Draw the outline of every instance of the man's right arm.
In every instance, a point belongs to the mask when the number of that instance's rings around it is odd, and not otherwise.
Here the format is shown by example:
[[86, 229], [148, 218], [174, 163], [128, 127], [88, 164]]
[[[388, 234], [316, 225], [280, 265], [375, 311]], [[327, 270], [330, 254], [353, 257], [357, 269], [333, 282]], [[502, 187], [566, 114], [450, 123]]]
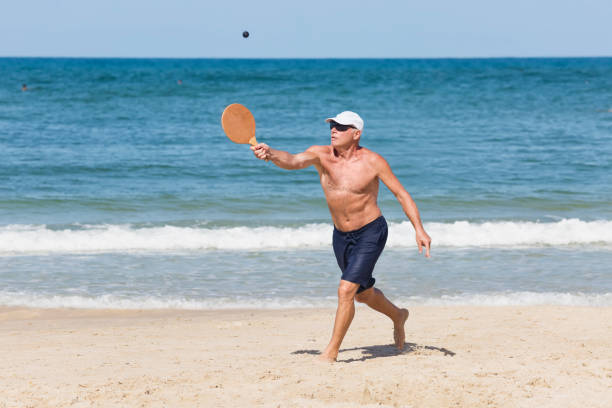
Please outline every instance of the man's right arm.
[[319, 157], [314, 146], [311, 147], [304, 152], [296, 154], [292, 154], [284, 151], [273, 149], [264, 143], [259, 144], [251, 147], [251, 149], [254, 153], [255, 157], [262, 160], [271, 161], [279, 167], [290, 170], [301, 169], [305, 168], [311, 165], [319, 165]]

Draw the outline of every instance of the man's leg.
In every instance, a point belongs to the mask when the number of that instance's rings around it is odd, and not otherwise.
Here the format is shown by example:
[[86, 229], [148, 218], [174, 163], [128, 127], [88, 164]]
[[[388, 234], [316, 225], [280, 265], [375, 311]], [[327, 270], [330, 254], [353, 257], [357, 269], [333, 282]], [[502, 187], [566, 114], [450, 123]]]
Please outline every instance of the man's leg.
[[405, 333], [404, 326], [409, 314], [408, 309], [401, 309], [396, 306], [385, 297], [382, 291], [376, 288], [372, 287], [356, 295], [356, 300], [367, 305], [373, 309], [388, 316], [394, 322], [394, 339], [396, 347], [401, 350], [404, 346], [405, 340]]
[[341, 343], [351, 323], [355, 313], [354, 298], [360, 284], [358, 284], [343, 280], [341, 280], [338, 289], [338, 306], [331, 340], [325, 350], [321, 354], [320, 359], [331, 362], [335, 361], [337, 357]]

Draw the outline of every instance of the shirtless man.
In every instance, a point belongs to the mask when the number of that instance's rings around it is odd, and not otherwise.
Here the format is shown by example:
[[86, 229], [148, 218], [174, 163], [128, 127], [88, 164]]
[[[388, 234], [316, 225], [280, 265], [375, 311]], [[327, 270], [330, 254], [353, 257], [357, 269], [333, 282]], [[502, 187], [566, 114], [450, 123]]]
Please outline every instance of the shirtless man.
[[393, 192], [416, 230], [416, 241], [420, 254], [424, 247], [429, 258], [431, 239], [423, 228], [416, 204], [393, 173], [387, 161], [380, 155], [359, 145], [364, 121], [354, 112], [346, 111], [327, 119], [331, 130], [331, 146], [312, 146], [302, 153], [294, 154], [274, 149], [263, 143], [250, 147], [258, 159], [267, 160], [284, 169], [301, 169], [314, 165], [318, 172], [334, 225], [333, 247], [342, 275], [338, 289], [338, 305], [331, 340], [320, 356], [322, 360], [332, 362], [336, 360], [341, 344], [355, 313], [354, 299], [390, 317], [394, 324], [394, 339], [397, 349], [403, 349], [405, 341], [404, 325], [409, 313], [407, 309], [400, 309], [388, 300], [380, 290], [374, 287], [375, 280], [372, 276], [374, 266], [384, 247], [387, 237], [387, 224], [377, 204], [379, 179]]

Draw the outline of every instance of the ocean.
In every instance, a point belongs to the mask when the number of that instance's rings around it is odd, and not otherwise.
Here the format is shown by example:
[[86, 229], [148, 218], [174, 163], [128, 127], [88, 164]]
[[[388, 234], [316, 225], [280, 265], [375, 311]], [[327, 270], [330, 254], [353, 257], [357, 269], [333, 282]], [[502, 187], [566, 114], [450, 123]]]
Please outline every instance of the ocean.
[[103, 308], [178, 308], [195, 309], [333, 307], [340, 273], [331, 248], [332, 224], [315, 168], [289, 172], [255, 159], [248, 147], [228, 142], [219, 123], [224, 106], [239, 101], [255, 114], [258, 141], [297, 154], [312, 145], [329, 144], [330, 134], [325, 119], [347, 109], [359, 113], [366, 121], [361, 144], [383, 155], [418, 205], [426, 230], [433, 239], [431, 260], [417, 253], [413, 228], [392, 194], [382, 185], [378, 202], [390, 226], [388, 244], [375, 269], [376, 285], [397, 304], [469, 305], [519, 305], [546, 304], [612, 306], [612, 58], [544, 59], [405, 59], [305, 60], [0, 58], [0, 306]]

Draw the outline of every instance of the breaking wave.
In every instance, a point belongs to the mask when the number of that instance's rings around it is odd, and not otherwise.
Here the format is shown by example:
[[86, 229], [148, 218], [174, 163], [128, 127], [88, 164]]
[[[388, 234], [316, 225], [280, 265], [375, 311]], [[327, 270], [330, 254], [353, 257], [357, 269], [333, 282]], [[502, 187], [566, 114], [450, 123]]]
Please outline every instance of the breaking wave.
[[[127, 224], [117, 225], [105, 225], [73, 226], [62, 229], [52, 228], [45, 225], [11, 225], [0, 227], [0, 254], [5, 255], [48, 253], [127, 252], [150, 252], [216, 250], [268, 250], [289, 249], [294, 250], [327, 248], [331, 244], [332, 228], [331, 224], [308, 224], [296, 227], [263, 226], [259, 227], [245, 226], [208, 228], [199, 226], [183, 227], [169, 225], [153, 227], [138, 227]], [[428, 223], [424, 226], [431, 236], [436, 247], [500, 247], [595, 245], [612, 248], [612, 220], [585, 221], [574, 219], [564, 219], [556, 222], [505, 221], [481, 222], [458, 221], [450, 223]], [[391, 223], [387, 247], [411, 247], [415, 246], [413, 226], [408, 221], [400, 223]]]

